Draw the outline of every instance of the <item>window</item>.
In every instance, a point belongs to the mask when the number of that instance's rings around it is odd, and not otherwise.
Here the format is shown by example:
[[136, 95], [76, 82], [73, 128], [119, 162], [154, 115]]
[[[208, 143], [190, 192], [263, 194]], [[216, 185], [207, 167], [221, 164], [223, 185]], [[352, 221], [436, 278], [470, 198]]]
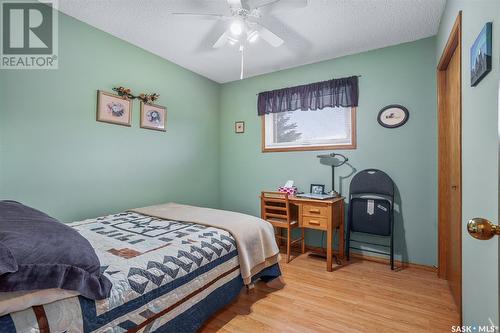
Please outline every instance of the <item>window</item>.
[[266, 114], [263, 118], [263, 152], [278, 151], [301, 150], [340, 149], [356, 149], [355, 108], [332, 108], [328, 107], [321, 110], [297, 111], [274, 113]]

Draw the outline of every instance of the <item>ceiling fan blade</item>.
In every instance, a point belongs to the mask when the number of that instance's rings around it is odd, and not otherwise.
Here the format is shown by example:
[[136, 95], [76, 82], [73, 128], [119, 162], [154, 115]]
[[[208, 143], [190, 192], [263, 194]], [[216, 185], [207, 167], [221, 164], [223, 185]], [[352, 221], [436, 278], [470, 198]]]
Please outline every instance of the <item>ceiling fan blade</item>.
[[217, 40], [213, 45], [213, 48], [220, 48], [224, 46], [228, 41], [228, 35], [225, 31]]
[[166, 4], [166, 13], [182, 13], [205, 14], [218, 14], [227, 16], [232, 14], [225, 1], [184, 0], [170, 0], [166, 1], [159, 1]]
[[303, 8], [308, 6], [308, 0], [273, 0], [266, 3], [256, 6], [255, 10], [256, 9], [265, 8], [269, 11], [280, 11], [285, 10], [298, 9]]
[[239, 9], [241, 8], [249, 10], [250, 8], [248, 2], [248, 0], [226, 0], [230, 7], [234, 9]]
[[188, 13], [178, 12], [174, 12], [169, 14], [176, 16], [193, 17], [209, 19], [226, 19], [229, 17], [223, 16], [225, 15], [206, 13]]
[[241, 0], [226, 0], [230, 7], [242, 7], [242, 5]]
[[259, 30], [258, 28], [259, 34], [259, 36], [273, 47], [277, 47], [281, 46], [284, 42], [284, 40], [268, 29], [259, 24]]

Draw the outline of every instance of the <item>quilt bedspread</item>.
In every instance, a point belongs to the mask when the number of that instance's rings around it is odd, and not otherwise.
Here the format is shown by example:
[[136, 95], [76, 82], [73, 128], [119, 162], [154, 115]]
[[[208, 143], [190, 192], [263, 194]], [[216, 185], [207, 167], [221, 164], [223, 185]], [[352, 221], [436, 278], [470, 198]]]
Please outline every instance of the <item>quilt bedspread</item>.
[[[238, 263], [238, 257], [235, 240], [227, 231], [198, 224], [165, 220], [130, 212], [126, 212], [69, 224], [87, 238], [95, 249], [101, 263], [101, 271], [113, 284], [110, 297], [104, 300], [94, 301], [81, 296], [68, 298], [51, 303], [31, 308], [0, 317], [0, 333], [45, 332], [131, 332], [166, 332], [173, 319], [190, 311], [211, 311], [211, 307], [222, 306], [236, 296], [243, 286]], [[201, 323], [195, 323], [192, 329], [199, 327]], [[177, 332], [185, 330], [177, 326]]]

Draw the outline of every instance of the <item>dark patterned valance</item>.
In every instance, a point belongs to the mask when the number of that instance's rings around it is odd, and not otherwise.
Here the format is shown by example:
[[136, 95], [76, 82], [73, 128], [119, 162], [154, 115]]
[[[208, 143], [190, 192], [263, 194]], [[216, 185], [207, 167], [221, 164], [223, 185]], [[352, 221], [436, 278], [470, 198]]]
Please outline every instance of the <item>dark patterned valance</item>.
[[359, 94], [358, 85], [358, 76], [336, 79], [304, 85], [286, 88], [259, 93], [258, 98], [258, 115], [299, 110], [313, 110], [322, 109], [325, 107], [357, 107]]

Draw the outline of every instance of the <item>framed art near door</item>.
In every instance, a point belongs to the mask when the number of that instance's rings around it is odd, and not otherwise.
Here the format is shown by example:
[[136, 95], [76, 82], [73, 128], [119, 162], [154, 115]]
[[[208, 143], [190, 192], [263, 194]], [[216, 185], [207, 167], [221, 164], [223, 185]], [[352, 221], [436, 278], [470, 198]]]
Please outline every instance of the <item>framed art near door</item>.
[[470, 50], [470, 64], [471, 86], [475, 86], [491, 71], [492, 67], [492, 22], [488, 22], [483, 28], [473, 44]]

